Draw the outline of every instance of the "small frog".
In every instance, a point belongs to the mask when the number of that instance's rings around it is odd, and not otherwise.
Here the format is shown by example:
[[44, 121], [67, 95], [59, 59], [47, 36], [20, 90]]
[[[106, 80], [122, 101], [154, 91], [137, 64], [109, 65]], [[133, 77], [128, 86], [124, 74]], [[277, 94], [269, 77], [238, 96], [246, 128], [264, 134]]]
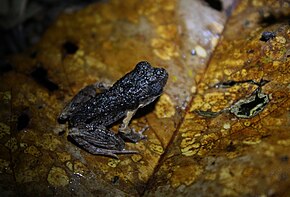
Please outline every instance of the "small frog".
[[[162, 68], [154, 68], [147, 61], [142, 61], [137, 64], [134, 70], [128, 73], [111, 86], [100, 83], [89, 85], [82, 89], [65, 107], [60, 114], [58, 119], [60, 123], [68, 122], [69, 126], [69, 131], [68, 136], [74, 140], [80, 147], [93, 154], [98, 154], [118, 158], [116, 154], [133, 153], [137, 153], [137, 151], [125, 149], [125, 140], [129, 140], [133, 142], [138, 142], [146, 137], [142, 134], [147, 128], [144, 128], [138, 132], [128, 126], [131, 119], [139, 108], [149, 104], [162, 94], [163, 88], [167, 82], [168, 74], [166, 70]], [[124, 118], [117, 134], [107, 128], [122, 118]], [[102, 93], [97, 93], [98, 88]]]

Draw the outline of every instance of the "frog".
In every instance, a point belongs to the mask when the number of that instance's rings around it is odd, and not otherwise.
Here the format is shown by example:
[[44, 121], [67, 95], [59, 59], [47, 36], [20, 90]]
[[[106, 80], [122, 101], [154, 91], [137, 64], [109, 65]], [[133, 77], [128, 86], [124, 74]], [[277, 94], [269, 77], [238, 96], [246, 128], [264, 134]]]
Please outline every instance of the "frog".
[[[79, 147], [94, 155], [101, 155], [118, 158], [117, 154], [135, 154], [139, 151], [125, 149], [125, 142], [130, 141], [136, 143], [146, 138], [143, 133], [148, 127], [148, 125], [138, 132], [128, 126], [137, 109], [142, 108], [156, 100], [162, 94], [168, 78], [168, 73], [165, 69], [151, 66], [149, 62], [142, 61], [136, 64], [135, 68], [111, 85], [100, 82], [88, 85], [79, 91], [63, 109], [58, 117], [59, 123], [68, 123], [68, 138], [72, 139]], [[120, 120], [122, 120], [117, 133], [111, 130], [110, 127]]]

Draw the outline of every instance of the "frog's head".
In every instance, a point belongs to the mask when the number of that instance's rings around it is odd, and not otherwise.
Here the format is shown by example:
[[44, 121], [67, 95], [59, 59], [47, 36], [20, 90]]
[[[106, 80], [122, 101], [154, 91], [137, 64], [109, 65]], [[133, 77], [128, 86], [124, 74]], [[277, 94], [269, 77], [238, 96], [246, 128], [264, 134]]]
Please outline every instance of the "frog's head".
[[134, 70], [136, 71], [135, 73], [137, 74], [136, 79], [136, 80], [140, 81], [139, 84], [141, 86], [148, 86], [153, 88], [157, 88], [155, 89], [156, 93], [162, 91], [162, 89], [165, 85], [167, 81], [168, 77], [168, 75], [167, 71], [163, 68], [156, 68], [152, 67], [149, 63], [145, 61], [140, 61], [136, 66]]
[[168, 74], [166, 70], [163, 68], [156, 68], [151, 66], [148, 62], [144, 61], [138, 63], [133, 71], [131, 72], [132, 78], [135, 83], [133, 88], [132, 86], [132, 90], [138, 94], [139, 102], [144, 104], [145, 105], [151, 102], [157, 98], [163, 91], [163, 87], [164, 87], [166, 83], [168, 78]]
[[163, 92], [163, 88], [167, 82], [168, 74], [166, 70], [162, 68], [155, 68], [151, 66], [148, 62], [142, 61], [137, 64], [135, 68], [120, 79], [113, 85], [109, 92], [113, 92], [115, 94], [114, 98], [118, 98], [118, 102], [124, 102], [127, 108], [135, 108], [144, 106], [150, 103], [158, 97]]

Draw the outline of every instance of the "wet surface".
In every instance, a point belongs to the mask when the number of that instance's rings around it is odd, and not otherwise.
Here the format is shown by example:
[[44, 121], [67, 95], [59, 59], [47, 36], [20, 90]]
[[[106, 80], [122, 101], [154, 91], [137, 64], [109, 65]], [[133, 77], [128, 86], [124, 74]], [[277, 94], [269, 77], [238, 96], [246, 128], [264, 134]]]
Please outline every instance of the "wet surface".
[[[222, 1], [222, 11], [217, 0], [217, 5], [208, 5], [207, 1], [161, 1], [157, 4], [152, 1], [115, 1], [93, 4], [81, 10], [62, 14], [56, 22], [48, 30], [38, 44], [22, 54], [10, 57], [11, 69], [1, 73], [0, 94], [1, 105], [0, 124], [0, 173], [1, 193], [14, 195], [18, 194], [57, 196], [117, 196], [166, 196], [229, 196], [268, 195], [286, 196], [289, 192], [290, 180], [289, 156], [290, 148], [289, 119], [289, 50], [290, 34], [289, 24], [284, 23], [284, 18], [289, 15], [289, 3], [285, 1], [243, 1], [239, 3], [231, 16], [229, 10], [235, 3]], [[140, 60], [148, 60], [153, 66], [166, 68], [169, 73], [168, 82], [161, 97], [149, 109], [142, 109], [132, 121], [130, 125], [138, 130], [149, 124], [149, 129], [144, 133], [149, 138], [136, 144], [126, 142], [126, 148], [138, 150], [140, 154], [120, 155], [119, 159], [92, 155], [71, 143], [67, 138], [67, 127], [59, 124], [56, 119], [66, 103], [84, 86], [97, 82], [106, 82], [111, 84], [133, 68]], [[262, 87], [261, 93], [269, 96], [269, 101], [257, 115], [246, 118], [240, 118], [231, 113], [223, 113], [215, 117], [204, 117], [195, 113], [196, 110], [217, 112], [232, 105], [242, 99], [248, 98], [258, 86], [247, 83], [235, 85], [225, 89], [215, 89], [214, 85], [221, 82], [250, 80], [261, 81], [261, 78], [270, 81]], [[114, 125], [113, 130], [117, 131], [119, 125]], [[229, 17], [223, 33], [226, 18]]]

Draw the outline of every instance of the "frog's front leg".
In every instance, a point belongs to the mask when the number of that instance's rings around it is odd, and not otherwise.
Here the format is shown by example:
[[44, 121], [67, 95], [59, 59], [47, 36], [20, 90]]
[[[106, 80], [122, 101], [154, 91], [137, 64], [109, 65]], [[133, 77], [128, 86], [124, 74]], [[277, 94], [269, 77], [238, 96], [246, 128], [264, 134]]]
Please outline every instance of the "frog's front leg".
[[89, 130], [84, 129], [86, 128], [73, 128], [70, 130], [68, 135], [76, 142], [79, 146], [92, 154], [110, 156], [118, 159], [118, 156], [115, 154], [131, 154], [138, 153], [137, 151], [131, 150], [125, 150], [125, 144], [124, 140], [113, 132], [109, 130], [108, 130], [104, 127], [98, 127], [100, 128], [96, 128]]
[[128, 126], [130, 122], [130, 121], [138, 109], [137, 107], [137, 109], [129, 111], [127, 111], [126, 116], [123, 120], [122, 124], [119, 129], [119, 135], [124, 139], [130, 140], [131, 141], [135, 143], [141, 140], [146, 138], [147, 137], [143, 135], [143, 132], [149, 127], [147, 126], [145, 127], [138, 132], [137, 132], [132, 128], [131, 128]]

